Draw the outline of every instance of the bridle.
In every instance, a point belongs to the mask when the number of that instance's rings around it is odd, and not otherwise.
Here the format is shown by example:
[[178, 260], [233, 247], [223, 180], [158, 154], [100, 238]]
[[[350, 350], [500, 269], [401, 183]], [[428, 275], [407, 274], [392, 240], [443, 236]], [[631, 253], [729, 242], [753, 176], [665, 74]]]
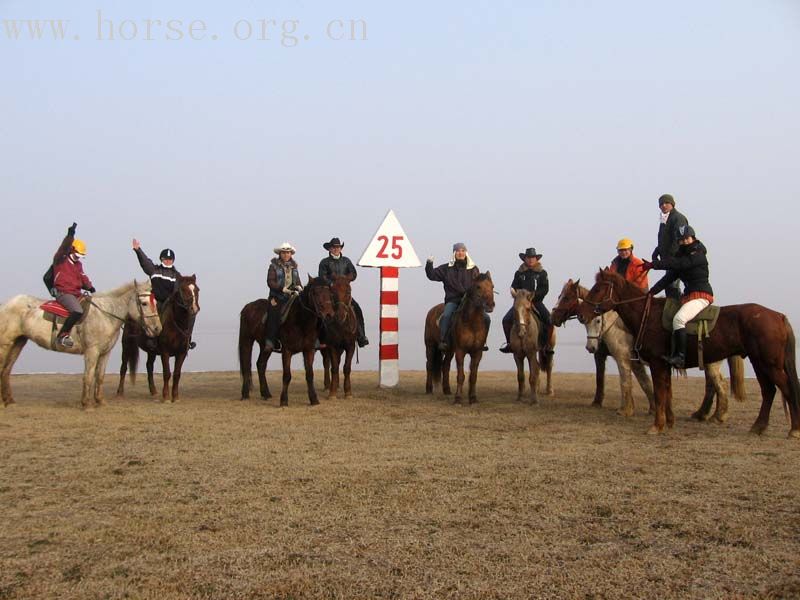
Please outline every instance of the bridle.
[[[644, 326], [648, 319], [652, 301], [652, 294], [646, 294], [632, 298], [614, 301], [613, 296], [614, 283], [610, 281], [597, 282], [608, 286], [608, 297], [598, 302], [596, 302], [585, 299], [583, 301], [594, 307], [594, 313], [601, 316], [606, 312], [620, 305], [645, 300], [645, 306], [643, 311], [641, 323], [637, 332], [633, 348], [633, 355], [630, 360], [641, 360], [640, 353], [642, 339], [645, 327]], [[604, 311], [599, 308], [607, 302], [610, 304], [610, 308]]]

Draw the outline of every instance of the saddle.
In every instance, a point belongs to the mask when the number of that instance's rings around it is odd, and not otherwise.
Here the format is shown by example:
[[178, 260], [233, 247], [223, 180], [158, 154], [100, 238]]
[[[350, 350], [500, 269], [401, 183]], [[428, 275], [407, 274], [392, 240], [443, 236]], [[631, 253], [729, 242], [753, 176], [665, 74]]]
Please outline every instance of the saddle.
[[[708, 337], [713, 330], [717, 322], [720, 311], [720, 307], [716, 305], [710, 305], [705, 308], [687, 324], [686, 330], [688, 335], [697, 335], [700, 337]], [[672, 322], [675, 315], [681, 307], [680, 301], [668, 297], [662, 315], [662, 327], [667, 331], [672, 331]]]
[[[51, 300], [41, 304], [39, 308], [43, 310], [45, 319], [54, 323], [55, 324], [59, 318], [65, 318], [69, 316], [70, 312], [65, 307], [55, 300]], [[87, 296], [82, 296], [80, 299], [80, 303], [84, 313], [78, 323], [80, 323], [84, 321], [91, 306], [91, 299]]]
[[[299, 296], [292, 295], [286, 302], [282, 307], [280, 313], [280, 324], [283, 324], [288, 316], [289, 311], [292, 306]], [[269, 313], [275, 309], [277, 305], [277, 301], [273, 299], [270, 299], [269, 304], [269, 309], [264, 315], [262, 319], [262, 323], [266, 323]]]

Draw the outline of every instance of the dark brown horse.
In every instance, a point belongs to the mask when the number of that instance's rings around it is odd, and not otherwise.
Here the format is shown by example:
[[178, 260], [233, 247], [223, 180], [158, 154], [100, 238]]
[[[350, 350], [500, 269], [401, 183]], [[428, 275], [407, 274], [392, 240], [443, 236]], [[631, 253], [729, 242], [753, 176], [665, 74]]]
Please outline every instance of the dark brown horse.
[[[704, 340], [703, 355], [705, 362], [716, 362], [735, 355], [749, 357], [755, 371], [762, 393], [762, 405], [751, 432], [761, 434], [768, 426], [770, 411], [777, 387], [781, 391], [788, 406], [791, 420], [790, 437], [800, 437], [800, 384], [797, 377], [795, 339], [792, 327], [785, 315], [757, 304], [748, 304], [722, 306], [717, 323], [710, 336]], [[671, 368], [662, 357], [670, 352], [670, 333], [663, 328], [661, 322], [665, 299], [645, 296], [640, 289], [606, 268], [597, 274], [596, 282], [578, 310], [579, 320], [584, 323], [609, 310], [616, 310], [629, 330], [638, 333], [642, 327], [640, 356], [650, 364], [656, 399], [655, 421], [649, 433], [661, 433], [666, 425], [671, 427], [674, 423], [671, 401]], [[691, 336], [687, 348], [686, 367], [695, 367], [698, 363], [696, 336]]]
[[[179, 399], [179, 386], [183, 364], [187, 355], [191, 338], [191, 320], [199, 311], [199, 288], [196, 283], [196, 275], [187, 277], [179, 276], [173, 293], [164, 303], [160, 313], [162, 328], [160, 335], [156, 338], [155, 351], [138, 323], [130, 319], [125, 324], [122, 336], [122, 353], [119, 384], [116, 396], [122, 397], [124, 393], [124, 384], [126, 372], [130, 367], [131, 383], [135, 381], [140, 348], [147, 353], [147, 367], [149, 390], [154, 397], [157, 393], [154, 378], [154, 364], [157, 356], [161, 357], [163, 379], [162, 402], [170, 398], [169, 385], [172, 376], [172, 403]], [[170, 370], [169, 357], [175, 357], [173, 373]]]
[[[309, 276], [308, 283], [292, 304], [280, 328], [279, 339], [282, 348], [283, 384], [280, 400], [280, 406], [288, 406], [288, 387], [291, 380], [291, 357], [302, 351], [309, 399], [311, 406], [319, 403], [314, 385], [313, 374], [313, 363], [319, 332], [325, 322], [334, 316], [332, 296], [329, 286], [322, 279], [314, 279]], [[271, 397], [265, 374], [267, 365], [271, 352], [265, 350], [263, 344], [267, 300], [258, 300], [247, 305], [241, 310], [240, 321], [239, 348], [240, 370], [242, 377], [242, 399], [248, 398], [252, 384], [250, 363], [253, 342], [258, 341], [261, 349], [257, 362], [262, 397], [266, 399]]]
[[339, 385], [339, 369], [342, 353], [346, 354], [342, 370], [344, 377], [344, 390], [345, 398], [352, 398], [351, 379], [351, 368], [353, 356], [355, 351], [358, 322], [352, 305], [351, 284], [351, 278], [346, 276], [335, 276], [331, 285], [332, 298], [334, 303], [335, 317], [332, 321], [328, 322], [323, 329], [321, 341], [325, 344], [326, 348], [322, 351], [325, 381], [325, 387], [329, 390], [328, 399], [336, 399]]
[[464, 360], [466, 355], [470, 355], [469, 404], [477, 402], [476, 391], [477, 374], [489, 330], [484, 314], [493, 311], [495, 305], [493, 284], [489, 271], [476, 278], [472, 286], [467, 292], [458, 309], [453, 315], [450, 327], [450, 341], [449, 350], [445, 353], [439, 350], [440, 336], [439, 321], [444, 309], [444, 304], [438, 304], [429, 310], [426, 317], [424, 335], [426, 350], [426, 393], [432, 393], [434, 383], [442, 382], [443, 393], [447, 395], [451, 393], [449, 378], [450, 362], [455, 355], [457, 368], [457, 387], [454, 403], [460, 403], [462, 399], [464, 376]]

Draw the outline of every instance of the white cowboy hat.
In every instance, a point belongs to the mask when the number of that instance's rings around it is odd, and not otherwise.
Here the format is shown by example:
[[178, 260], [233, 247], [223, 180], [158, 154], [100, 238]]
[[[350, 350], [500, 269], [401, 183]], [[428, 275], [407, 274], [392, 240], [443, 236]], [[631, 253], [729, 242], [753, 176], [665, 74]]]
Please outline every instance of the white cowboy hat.
[[280, 252], [285, 251], [291, 252], [291, 254], [295, 254], [296, 250], [289, 242], [284, 242], [279, 246], [273, 249], [276, 254], [280, 254]]

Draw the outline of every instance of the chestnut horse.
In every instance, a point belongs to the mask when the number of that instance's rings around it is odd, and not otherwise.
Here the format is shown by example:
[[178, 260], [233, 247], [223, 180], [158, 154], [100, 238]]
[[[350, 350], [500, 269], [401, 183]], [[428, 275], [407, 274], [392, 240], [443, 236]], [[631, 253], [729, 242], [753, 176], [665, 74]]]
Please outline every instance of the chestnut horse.
[[[291, 380], [291, 359], [294, 354], [302, 352], [303, 356], [309, 401], [311, 405], [319, 404], [313, 378], [313, 363], [319, 332], [325, 323], [334, 316], [332, 296], [329, 286], [321, 279], [309, 277], [308, 283], [292, 304], [280, 328], [279, 338], [282, 348], [283, 383], [279, 406], [288, 406], [288, 387]], [[242, 378], [242, 400], [248, 398], [252, 382], [250, 365], [253, 341], [258, 341], [261, 348], [257, 362], [262, 398], [272, 398], [265, 376], [266, 367], [271, 353], [264, 348], [265, 320], [267, 310], [272, 308], [267, 300], [258, 300], [247, 305], [242, 309], [240, 316], [239, 349], [240, 371]]]
[[[785, 315], [754, 303], [721, 306], [717, 324], [703, 343], [703, 357], [708, 362], [716, 362], [735, 355], [749, 357], [755, 371], [762, 393], [762, 406], [750, 432], [761, 434], [766, 430], [776, 389], [780, 389], [788, 406], [791, 420], [790, 437], [800, 437], [800, 383], [797, 377], [795, 339], [792, 327]], [[629, 330], [638, 333], [641, 327], [641, 355], [650, 365], [656, 399], [655, 421], [648, 433], [659, 433], [674, 424], [671, 388], [671, 366], [662, 358], [670, 352], [670, 332], [664, 329], [661, 321], [665, 300], [642, 294], [642, 290], [606, 268], [597, 274], [595, 283], [578, 310], [578, 318], [583, 324], [612, 309], [617, 311]], [[696, 336], [691, 336], [687, 346], [686, 367], [696, 367], [698, 360]]]
[[476, 391], [477, 374], [489, 330], [484, 313], [492, 312], [495, 306], [494, 287], [489, 271], [476, 277], [472, 286], [466, 293], [450, 324], [450, 346], [446, 354], [439, 350], [440, 334], [438, 321], [443, 312], [444, 304], [438, 304], [428, 311], [425, 322], [424, 337], [426, 348], [426, 393], [433, 393], [433, 384], [441, 382], [444, 395], [450, 395], [449, 373], [451, 360], [455, 355], [457, 368], [457, 387], [454, 403], [460, 403], [462, 399], [464, 376], [464, 360], [466, 355], [470, 355], [469, 404], [477, 402]]
[[348, 276], [334, 276], [331, 289], [335, 313], [335, 319], [327, 323], [323, 329], [321, 341], [325, 344], [326, 348], [322, 350], [325, 388], [329, 390], [328, 399], [336, 399], [339, 385], [339, 369], [342, 353], [346, 354], [342, 370], [344, 381], [343, 389], [346, 398], [352, 398], [351, 379], [351, 368], [353, 356], [355, 351], [358, 322], [352, 306], [351, 284], [352, 278]]
[[[134, 383], [140, 348], [147, 353], [147, 369], [149, 390], [152, 397], [157, 394], [154, 378], [154, 364], [157, 356], [161, 357], [163, 381], [162, 402], [170, 397], [169, 383], [172, 376], [171, 402], [179, 400], [179, 383], [181, 378], [182, 366], [188, 353], [191, 336], [191, 318], [199, 312], [199, 288], [196, 283], [196, 275], [186, 277], [182, 276], [177, 279], [174, 291], [164, 303], [160, 311], [162, 326], [161, 334], [155, 340], [155, 351], [149, 345], [149, 341], [142, 329], [134, 320], [128, 319], [124, 327], [122, 337], [122, 352], [119, 382], [117, 396], [121, 398], [124, 394], [124, 380], [129, 367], [132, 381]], [[175, 357], [173, 373], [170, 370], [169, 357]]]
[[[512, 288], [514, 320], [509, 341], [517, 368], [518, 391], [517, 400], [522, 400], [525, 387], [525, 370], [524, 363], [527, 358], [529, 369], [530, 399], [528, 404], [538, 404], [538, 385], [540, 369], [545, 370], [547, 383], [546, 391], [547, 395], [553, 395], [552, 379], [553, 355], [538, 347], [540, 320], [535, 316], [533, 302], [533, 294], [525, 289], [516, 290]], [[551, 330], [549, 344], [551, 349], [555, 348], [555, 328]]]

